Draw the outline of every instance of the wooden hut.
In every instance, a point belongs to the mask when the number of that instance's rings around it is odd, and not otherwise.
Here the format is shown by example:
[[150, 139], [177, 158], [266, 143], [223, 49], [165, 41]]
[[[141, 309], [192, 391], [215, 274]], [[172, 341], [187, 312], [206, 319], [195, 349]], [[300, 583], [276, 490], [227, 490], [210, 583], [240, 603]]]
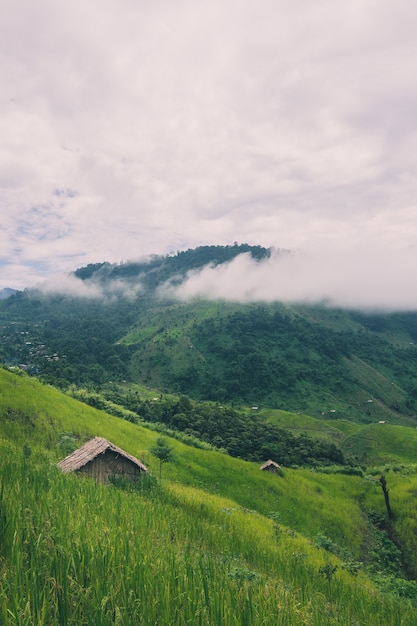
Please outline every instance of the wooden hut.
[[260, 469], [264, 471], [268, 471], [274, 473], [281, 473], [282, 471], [280, 466], [275, 462], [270, 459], [263, 464], [260, 468]]
[[95, 478], [98, 482], [104, 482], [114, 478], [127, 478], [133, 481], [137, 481], [141, 473], [148, 471], [146, 467], [137, 459], [112, 443], [105, 439], [100, 437], [95, 437], [87, 442], [81, 447], [58, 463], [58, 467], [65, 473], [75, 472]]

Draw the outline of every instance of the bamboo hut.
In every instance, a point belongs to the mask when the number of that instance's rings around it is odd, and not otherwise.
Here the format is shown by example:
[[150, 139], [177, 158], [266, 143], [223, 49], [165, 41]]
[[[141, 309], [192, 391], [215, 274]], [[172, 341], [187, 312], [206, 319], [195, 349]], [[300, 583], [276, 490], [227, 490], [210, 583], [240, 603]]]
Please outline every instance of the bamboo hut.
[[277, 463], [270, 459], [264, 463], [260, 468], [260, 470], [267, 471], [278, 474], [282, 472], [281, 468]]
[[99, 482], [106, 482], [111, 479], [126, 478], [136, 482], [141, 474], [148, 471], [146, 467], [137, 459], [112, 443], [105, 439], [100, 437], [95, 437], [76, 450], [58, 463], [58, 467], [65, 473], [75, 472], [95, 478]]

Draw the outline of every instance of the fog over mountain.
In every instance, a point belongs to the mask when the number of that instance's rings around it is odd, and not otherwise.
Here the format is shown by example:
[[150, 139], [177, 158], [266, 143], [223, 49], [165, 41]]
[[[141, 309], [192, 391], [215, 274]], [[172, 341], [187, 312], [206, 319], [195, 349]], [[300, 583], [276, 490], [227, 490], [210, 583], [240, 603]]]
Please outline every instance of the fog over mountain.
[[128, 282], [121, 280], [112, 280], [105, 283], [104, 285], [95, 279], [87, 280], [82, 280], [73, 274], [60, 275], [37, 285], [34, 290], [39, 291], [45, 295], [58, 294], [80, 298], [113, 300], [117, 298], [134, 298], [141, 291], [142, 287], [140, 281]]
[[353, 247], [331, 246], [327, 243], [321, 247], [312, 247], [306, 251], [283, 254], [279, 251], [273, 252], [269, 258], [261, 262], [254, 261], [249, 254], [242, 254], [229, 263], [221, 266], [207, 266], [200, 271], [190, 272], [186, 281], [177, 287], [167, 287], [166, 292], [184, 300], [197, 297], [219, 298], [243, 302], [258, 301], [281, 301], [311, 303], [324, 303], [330, 306], [378, 310], [417, 310], [417, 291], [414, 271], [417, 266], [417, 248], [409, 249], [401, 254], [372, 245]]
[[76, 273], [60, 275], [37, 285], [36, 289], [45, 294], [58, 293], [75, 297], [114, 300], [121, 297], [131, 299], [139, 296], [150, 287], [145, 277], [149, 263], [149, 275], [154, 276], [152, 289], [156, 288], [156, 294], [161, 298], [173, 298], [185, 301], [197, 298], [220, 299], [239, 302], [270, 302], [277, 301], [293, 303], [322, 304], [327, 306], [378, 311], [394, 311], [417, 310], [417, 292], [414, 275], [417, 264], [417, 246], [400, 252], [377, 245], [344, 246], [340, 243], [331, 245], [326, 242], [319, 246], [314, 245], [298, 251], [288, 251], [277, 248], [270, 248], [270, 255], [262, 260], [257, 260], [248, 252], [239, 254], [230, 261], [209, 263], [198, 269], [175, 271], [175, 264], [169, 265], [169, 279], [154, 274], [156, 270], [151, 265], [157, 258], [164, 266], [164, 257], [150, 257], [140, 259], [140, 272], [131, 270], [123, 276], [123, 267], [130, 268], [130, 263], [119, 265], [105, 264], [104, 273], [99, 270], [82, 280]]

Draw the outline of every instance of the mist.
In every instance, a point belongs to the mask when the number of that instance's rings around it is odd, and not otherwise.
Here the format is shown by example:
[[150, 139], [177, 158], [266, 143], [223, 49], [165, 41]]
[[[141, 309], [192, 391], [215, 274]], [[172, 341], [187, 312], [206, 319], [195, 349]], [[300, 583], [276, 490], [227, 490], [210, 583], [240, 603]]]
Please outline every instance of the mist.
[[91, 283], [91, 281], [83, 281], [70, 274], [62, 274], [53, 277], [48, 280], [38, 284], [34, 289], [46, 295], [55, 294], [60, 295], [91, 299], [104, 297], [102, 290], [98, 284]]
[[[184, 278], [177, 276], [158, 288], [156, 295], [161, 298], [172, 298], [183, 301], [199, 298], [218, 299], [244, 303], [277, 301], [291, 303], [318, 304], [340, 308], [387, 312], [417, 310], [417, 291], [414, 271], [417, 266], [417, 246], [401, 250], [377, 244], [371, 246], [359, 243], [355, 246], [344, 244], [340, 241], [331, 245], [327, 239], [320, 244], [316, 243], [300, 251], [286, 251], [272, 247], [270, 257], [258, 262], [248, 253], [241, 254], [231, 261], [220, 265], [207, 265], [201, 269], [189, 271]], [[38, 285], [36, 289], [45, 294], [57, 293], [68, 296], [113, 301], [120, 298], [135, 299], [144, 289], [140, 278], [107, 280], [100, 277], [82, 280], [71, 274], [61, 274]]]
[[197, 298], [222, 299], [244, 303], [281, 301], [291, 303], [320, 304], [336, 307], [377, 311], [417, 310], [417, 291], [415, 283], [415, 269], [417, 265], [417, 248], [399, 251], [376, 246], [329, 246], [327, 241], [326, 245], [313, 247], [302, 252], [285, 253], [275, 250], [268, 259], [258, 263], [248, 254], [241, 254], [228, 264], [217, 266], [206, 266], [202, 270], [188, 273], [186, 280], [179, 286], [165, 286], [164, 293], [182, 300]]
[[78, 278], [72, 274], [62, 274], [37, 285], [36, 290], [46, 295], [55, 294], [71, 297], [90, 299], [101, 299], [107, 302], [115, 301], [120, 298], [133, 299], [141, 292], [143, 288], [141, 282], [124, 281], [119, 279], [107, 281], [103, 283], [94, 279], [84, 280]]

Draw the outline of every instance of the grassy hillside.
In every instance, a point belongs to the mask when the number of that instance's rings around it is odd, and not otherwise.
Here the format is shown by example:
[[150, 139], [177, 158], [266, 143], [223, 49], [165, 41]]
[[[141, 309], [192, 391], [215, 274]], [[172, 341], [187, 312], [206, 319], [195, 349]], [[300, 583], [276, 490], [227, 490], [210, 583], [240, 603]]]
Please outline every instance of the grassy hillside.
[[[99, 411], [73, 399], [50, 387], [44, 386], [34, 379], [0, 369], [1, 401], [1, 437], [13, 445], [29, 446], [36, 455], [41, 449], [54, 462], [64, 455], [69, 441], [76, 447], [95, 435], [105, 437], [139, 458], [157, 475], [158, 461], [148, 451], [156, 441], [159, 433]], [[282, 481], [259, 471], [259, 464], [242, 461], [221, 453], [198, 449], [173, 440], [176, 462], [168, 466], [164, 472], [173, 481], [182, 483], [233, 499], [240, 505], [267, 514], [278, 509], [279, 504], [286, 504], [282, 514], [288, 523], [292, 523], [300, 501], [310, 502], [310, 506], [321, 508], [321, 498], [316, 495], [322, 487], [323, 475], [314, 473], [286, 470], [286, 480]], [[343, 517], [334, 519], [337, 510], [349, 505], [343, 502], [344, 495], [340, 493], [342, 500], [322, 513], [322, 521], [313, 522], [312, 532], [322, 530], [329, 532], [341, 524]], [[298, 530], [306, 531], [312, 524], [306, 511], [305, 521], [296, 513], [299, 525]], [[308, 486], [301, 490], [301, 476], [308, 478]], [[300, 490], [295, 492], [293, 482], [300, 479]], [[340, 530], [339, 539], [344, 535]]]
[[357, 430], [353, 433], [346, 437], [342, 445], [345, 450], [353, 451], [359, 462], [368, 465], [375, 465], [394, 462], [399, 463], [415, 463], [417, 460], [417, 430], [406, 427], [398, 426], [393, 426], [386, 424], [370, 424]]
[[412, 466], [386, 473], [395, 519], [389, 524], [377, 473], [363, 477], [284, 468], [282, 477], [261, 472], [258, 464], [242, 461], [217, 452], [198, 449], [171, 439], [176, 461], [163, 467], [163, 480], [149, 479], [137, 490], [98, 485], [91, 480], [62, 475], [54, 464], [64, 455], [69, 444], [78, 445], [91, 436], [104, 436], [139, 458], [157, 475], [159, 461], [149, 452], [159, 433], [98, 411], [28, 377], [0, 369], [0, 471], [1, 477], [0, 520], [1, 546], [0, 613], [2, 624], [160, 624], [291, 625], [354, 624], [373, 625], [416, 624], [417, 614], [412, 602], [416, 589], [404, 576], [416, 571], [414, 530], [417, 526], [417, 512], [411, 495], [417, 492], [417, 477]]
[[[416, 615], [409, 603], [380, 595], [373, 584], [360, 573], [355, 576], [342, 567], [339, 559], [313, 546], [301, 537], [277, 528], [272, 521], [238, 508], [233, 502], [217, 497], [203, 497], [199, 491], [182, 488], [151, 494], [100, 487], [90, 481], [65, 476], [41, 463], [28, 467], [3, 459], [2, 516], [2, 556], [3, 570], [0, 591], [0, 613], [3, 624], [140, 624], [183, 625], [188, 624], [265, 625], [348, 624], [413, 624]], [[15, 507], [16, 494], [25, 507]]]
[[381, 420], [407, 424], [415, 423], [414, 391], [415, 361], [414, 343], [406, 343], [399, 330], [388, 339], [380, 334], [373, 333], [357, 322], [353, 313], [307, 307], [291, 307], [280, 304], [266, 305], [241, 305], [222, 302], [200, 301], [163, 307], [157, 304], [139, 318], [122, 340], [130, 349], [130, 374], [132, 378], [164, 390], [173, 390], [200, 398], [259, 405], [307, 413], [316, 417], [329, 416], [335, 410], [340, 418], [366, 423]]
[[260, 410], [260, 415], [265, 417], [271, 423], [281, 428], [287, 429], [297, 435], [305, 433], [311, 437], [326, 440], [330, 439], [340, 446], [350, 460], [364, 466], [372, 466], [393, 463], [417, 463], [417, 428], [407, 427], [387, 423], [383, 420], [369, 424], [360, 424], [334, 418], [322, 419], [314, 418], [307, 415], [269, 409]]

